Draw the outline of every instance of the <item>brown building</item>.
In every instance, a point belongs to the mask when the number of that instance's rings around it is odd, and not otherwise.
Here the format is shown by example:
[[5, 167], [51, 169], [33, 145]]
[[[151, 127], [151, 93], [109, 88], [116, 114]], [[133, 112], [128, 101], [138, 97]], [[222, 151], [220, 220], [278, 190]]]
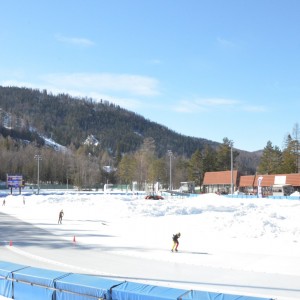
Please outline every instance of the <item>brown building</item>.
[[257, 185], [255, 185], [255, 182], [257, 182], [256, 177], [256, 175], [248, 175], [246, 176], [240, 176], [239, 187], [239, 191], [248, 194], [256, 194], [257, 192]]
[[264, 195], [272, 194], [272, 186], [280, 184], [285, 185], [290, 185], [296, 190], [300, 191], [300, 173], [294, 173], [290, 174], [284, 174], [258, 175], [260, 174], [249, 176], [241, 176], [240, 181], [239, 190], [246, 193], [256, 193], [258, 185], [259, 177], [260, 179], [260, 185], [262, 188]]
[[231, 173], [231, 171], [205, 172], [203, 183], [203, 191], [206, 193], [211, 193], [230, 194], [231, 192], [231, 184], [233, 184], [233, 190], [235, 191], [238, 185], [237, 178], [238, 180], [238, 176], [237, 170], [233, 170]]
[[[242, 192], [248, 194], [257, 194], [258, 187], [258, 183], [260, 180], [260, 185], [264, 196], [272, 194], [272, 186], [279, 184], [290, 185], [296, 190], [300, 191], [300, 173], [287, 174], [283, 174], [259, 175], [261, 174], [252, 175], [238, 176], [238, 173], [235, 169], [232, 173], [233, 177], [233, 181], [234, 191], [239, 190], [237, 191]], [[216, 193], [227, 194], [231, 193], [231, 171], [222, 171], [218, 172], [206, 172], [204, 177], [203, 186], [203, 191], [206, 193]]]

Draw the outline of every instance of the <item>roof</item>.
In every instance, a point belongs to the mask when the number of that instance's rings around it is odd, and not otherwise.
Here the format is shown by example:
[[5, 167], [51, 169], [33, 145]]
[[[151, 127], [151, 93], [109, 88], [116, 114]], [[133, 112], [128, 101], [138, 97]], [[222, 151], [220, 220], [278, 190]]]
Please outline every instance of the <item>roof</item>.
[[240, 181], [239, 186], [242, 187], [252, 187], [254, 184], [255, 179], [255, 175], [249, 175], [245, 176], [242, 176], [240, 177]]
[[[204, 176], [203, 185], [210, 185], [227, 184], [231, 184], [231, 172], [230, 170], [228, 171], [209, 172], [206, 172]], [[237, 179], [237, 170], [233, 170], [233, 184], [236, 185]]]
[[[264, 187], [269, 187], [275, 184], [289, 184], [293, 186], [300, 186], [300, 173], [293, 173], [291, 174], [271, 174], [259, 175], [261, 174], [254, 175], [250, 175], [240, 176], [239, 181], [239, 187], [258, 187], [258, 177], [262, 177], [260, 185]], [[204, 176], [203, 185], [219, 185], [224, 184], [231, 185], [231, 170], [227, 171], [211, 172], [206, 172]], [[233, 184], [237, 186], [237, 170], [233, 170]]]
[[254, 182], [254, 186], [257, 186], [257, 181], [258, 177], [262, 177], [261, 186], [271, 186], [275, 184], [289, 184], [293, 186], [300, 186], [300, 173], [295, 173], [291, 174], [281, 174], [261, 175], [256, 175], [255, 181]]

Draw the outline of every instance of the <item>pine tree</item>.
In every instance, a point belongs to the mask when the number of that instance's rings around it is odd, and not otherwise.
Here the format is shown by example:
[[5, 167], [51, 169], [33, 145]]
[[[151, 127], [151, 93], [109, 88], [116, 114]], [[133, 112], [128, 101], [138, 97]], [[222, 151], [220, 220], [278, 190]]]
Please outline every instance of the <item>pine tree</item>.
[[203, 174], [205, 174], [205, 172], [209, 172], [216, 171], [217, 159], [217, 151], [208, 145], [206, 146], [205, 147], [202, 155], [203, 157]]
[[280, 174], [281, 169], [282, 157], [282, 153], [280, 150], [278, 146], [273, 146], [271, 141], [268, 141], [266, 146], [263, 151], [263, 153], [258, 168], [258, 172], [261, 174]]
[[201, 151], [198, 148], [192, 156], [189, 162], [189, 166], [188, 170], [189, 174], [189, 178], [188, 176], [189, 181], [193, 181], [195, 182], [195, 186], [200, 186], [202, 185], [203, 175], [203, 159]]
[[296, 149], [296, 141], [292, 139], [291, 135], [289, 135], [286, 137], [285, 144], [285, 148], [282, 153], [282, 164], [280, 169], [281, 173], [286, 174], [293, 173], [297, 173], [297, 157], [295, 149]]
[[217, 158], [216, 156], [217, 162], [217, 166], [216, 166], [218, 171], [223, 171], [232, 169], [231, 168], [231, 151], [233, 151], [232, 154], [232, 160], [233, 165], [239, 153], [238, 151], [232, 149], [233, 145], [233, 142], [226, 137], [224, 138], [223, 139], [223, 145], [222, 143], [217, 151]]

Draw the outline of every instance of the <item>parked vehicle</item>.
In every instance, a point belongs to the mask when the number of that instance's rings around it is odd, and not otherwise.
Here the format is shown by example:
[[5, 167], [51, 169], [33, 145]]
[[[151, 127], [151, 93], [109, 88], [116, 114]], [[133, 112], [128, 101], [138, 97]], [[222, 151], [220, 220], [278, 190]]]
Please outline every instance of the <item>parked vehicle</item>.
[[153, 200], [163, 200], [164, 198], [162, 196], [158, 195], [148, 195], [144, 198], [146, 199]]
[[288, 184], [277, 184], [272, 186], [272, 195], [275, 196], [287, 196], [291, 195], [294, 191], [294, 189], [292, 185]]

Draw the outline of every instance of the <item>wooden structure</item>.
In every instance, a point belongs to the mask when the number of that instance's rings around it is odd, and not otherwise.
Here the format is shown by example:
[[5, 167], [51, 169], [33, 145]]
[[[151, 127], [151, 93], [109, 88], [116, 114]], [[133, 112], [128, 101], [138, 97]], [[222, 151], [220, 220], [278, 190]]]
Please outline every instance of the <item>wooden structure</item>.
[[207, 172], [205, 173], [203, 183], [203, 191], [206, 193], [212, 193], [227, 194], [231, 193], [231, 186], [233, 183], [233, 190], [235, 191], [238, 185], [238, 174], [237, 170], [233, 170], [232, 173], [229, 169], [229, 171]]
[[238, 176], [238, 172], [234, 169], [231, 175], [231, 171], [207, 172], [205, 173], [203, 183], [203, 191], [206, 193], [214, 193], [227, 194], [231, 193], [231, 183], [233, 180], [234, 191], [238, 191], [247, 194], [257, 194], [259, 184], [262, 189], [263, 195], [266, 196], [272, 194], [272, 186], [278, 184], [284, 184], [293, 186], [294, 190], [300, 191], [300, 173], [284, 174], [262, 174], [250, 175]]
[[264, 175], [260, 174], [245, 176], [240, 176], [239, 187], [239, 191], [243, 192], [247, 194], [256, 194], [259, 182], [260, 177], [260, 185], [263, 191], [263, 195], [268, 195], [272, 193], [272, 186], [278, 184], [284, 184], [293, 186], [294, 190], [300, 191], [300, 173], [294, 173], [290, 174], [268, 174]]

